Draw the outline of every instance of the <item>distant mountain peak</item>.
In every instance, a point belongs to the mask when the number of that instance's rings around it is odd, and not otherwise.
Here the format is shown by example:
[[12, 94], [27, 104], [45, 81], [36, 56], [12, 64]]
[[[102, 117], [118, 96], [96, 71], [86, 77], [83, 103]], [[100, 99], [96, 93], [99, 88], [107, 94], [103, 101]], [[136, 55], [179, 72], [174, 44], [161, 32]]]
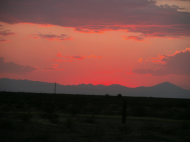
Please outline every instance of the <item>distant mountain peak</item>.
[[[168, 82], [164, 82], [156, 85], [154, 86], [167, 86], [165, 87], [169, 86], [173, 86], [178, 87], [180, 86], [177, 86], [167, 81]], [[182, 87], [180, 87], [180, 88], [181, 88]]]
[[[159, 97], [180, 98], [190, 98], [190, 90], [183, 89], [167, 81], [156, 85], [154, 86], [147, 87], [141, 86], [142, 87], [131, 88], [117, 84], [112, 84], [107, 86], [102, 84], [95, 85], [91, 84], [68, 85], [62, 85], [58, 84], [56, 93], [75, 94], [81, 94], [92, 95], [90, 94], [97, 95], [103, 95], [107, 94], [114, 95], [121, 94], [124, 96], [145, 96], [149, 97], [150, 96], [155, 97]], [[3, 79], [0, 79], [0, 91], [22, 92], [52, 93], [54, 93], [54, 87], [55, 87], [54, 83], [41, 82], [37, 81], [23, 80], [18, 80], [5, 78], [1, 78]]]

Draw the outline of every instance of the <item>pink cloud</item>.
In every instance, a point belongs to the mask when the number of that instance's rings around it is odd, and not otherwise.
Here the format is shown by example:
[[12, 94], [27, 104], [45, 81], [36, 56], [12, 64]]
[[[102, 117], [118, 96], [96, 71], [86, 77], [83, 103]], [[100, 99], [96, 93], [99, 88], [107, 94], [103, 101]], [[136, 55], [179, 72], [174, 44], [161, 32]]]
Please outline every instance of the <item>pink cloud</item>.
[[73, 60], [63, 60], [66, 62], [73, 62]]
[[28, 35], [27, 37], [35, 39], [39, 39], [39, 37], [35, 34], [31, 34], [33, 35]]
[[59, 51], [56, 56], [58, 57], [62, 57], [62, 56]]
[[94, 73], [114, 73], [114, 71], [98, 71], [96, 72], [91, 72]]
[[125, 73], [130, 74], [136, 74], [132, 72], [132, 70], [128, 72]]
[[[59, 51], [56, 55], [57, 57], [70, 58], [71, 58], [79, 60], [83, 60], [86, 56], [74, 55], [76, 56], [70, 56], [66, 55], [68, 56], [63, 56]], [[102, 56], [98, 56], [93, 55], [89, 56], [86, 57], [90, 58], [104, 58]], [[71, 61], [72, 61], [72, 60], [71, 59]]]
[[[65, 56], [61, 55], [61, 53], [59, 51], [56, 56], [59, 57], [67, 58], [71, 58], [79, 60], [82, 60], [86, 57], [84, 56], [79, 56], [81, 55], [73, 56], [67, 56], [69, 55]], [[68, 60], [71, 61], [73, 60]]]
[[89, 55], [91, 56], [86, 56], [89, 58], [104, 58], [101, 56]]
[[123, 70], [114, 70], [110, 71], [90, 71], [93, 73], [110, 73], [121, 72]]
[[177, 75], [190, 75], [190, 49], [187, 48], [186, 50], [178, 51], [176, 51], [176, 53], [172, 55], [162, 55], [160, 60], [156, 60], [164, 63], [162, 66], [162, 68], [154, 69], [156, 70], [150, 69], [136, 69], [132, 70], [133, 73], [140, 74], [149, 74], [155, 76], [161, 76], [174, 74]]
[[144, 58], [141, 58], [137, 61], [141, 62], [143, 59]]

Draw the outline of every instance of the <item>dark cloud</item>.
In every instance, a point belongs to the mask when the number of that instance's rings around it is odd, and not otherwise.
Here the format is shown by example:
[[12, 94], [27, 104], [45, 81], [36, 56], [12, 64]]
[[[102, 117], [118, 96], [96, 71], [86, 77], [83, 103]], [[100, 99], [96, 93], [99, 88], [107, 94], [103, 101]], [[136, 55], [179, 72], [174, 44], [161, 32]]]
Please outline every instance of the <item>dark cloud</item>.
[[41, 36], [39, 37], [44, 38], [50, 40], [61, 40], [59, 41], [64, 40], [72, 40], [72, 38], [71, 37], [67, 37], [67, 35], [63, 34], [60, 35], [60, 36], [53, 34], [38, 34], [38, 36]]
[[66, 36], [68, 35], [62, 34], [60, 36], [53, 34], [40, 34], [36, 35], [38, 34], [34, 34], [32, 35], [27, 36], [31, 38], [38, 39], [40, 37], [46, 39], [50, 41], [54, 40], [59, 41], [67, 40], [71, 40], [74, 38], [70, 37]]
[[141, 26], [129, 27], [128, 30], [130, 32], [137, 32], [141, 31], [141, 32], [144, 36], [145, 37], [167, 37], [180, 38], [180, 36], [190, 36], [190, 31], [189, 33], [190, 27], [190, 25], [184, 25], [180, 24], [178, 25], [160, 25], [154, 26], [156, 25], [145, 26]]
[[0, 42], [7, 42], [9, 40], [1, 39], [0, 38]]
[[[1, 0], [0, 11], [0, 21], [13, 24], [14, 23], [20, 23], [22, 22], [27, 23], [48, 24], [57, 25], [65, 27], [74, 27], [76, 31], [83, 32], [91, 32], [100, 33], [101, 31], [122, 29], [126, 29], [131, 32], [140, 32], [147, 36], [169, 37], [190, 36], [190, 13], [186, 12], [178, 12], [182, 9], [177, 6], [168, 6], [170, 5], [159, 6], [155, 5], [155, 1], [151, 0], [79, 0], [55, 0], [51, 1], [39, 0]], [[144, 27], [141, 25], [145, 25]]]
[[59, 36], [52, 34], [38, 34], [40, 37], [45, 38], [64, 38], [66, 36], [68, 35], [61, 34], [61, 36]]
[[0, 35], [5, 36], [10, 36], [15, 34], [16, 33], [9, 31], [11, 30], [3, 30], [5, 31], [0, 31]]
[[124, 37], [125, 40], [132, 39], [136, 41], [143, 41], [144, 39], [144, 37], [142, 36], [121, 36]]
[[7, 62], [3, 61], [6, 59], [4, 57], [0, 57], [0, 72], [3, 73], [19, 74], [24, 74], [29, 73], [38, 69], [35, 68], [30, 66], [25, 66], [17, 64], [13, 62]]
[[[61, 55], [59, 51], [56, 56], [58, 57], [69, 58], [73, 58], [79, 60], [81, 60], [85, 58], [85, 56], [75, 55], [77, 56], [67, 56], [69, 55], [65, 56]], [[100, 55], [98, 58], [102, 58]], [[91, 56], [94, 57], [94, 55]]]
[[52, 67], [48, 67], [43, 70], [47, 71], [51, 71], [56, 70], [56, 68]]
[[167, 64], [163, 65], [163, 68], [158, 69], [154, 70], [150, 69], [140, 69], [132, 70], [133, 73], [142, 74], [149, 74], [155, 76], [161, 76], [173, 74], [178, 75], [190, 75], [190, 51], [188, 50], [184, 51], [179, 52], [172, 56], [165, 56], [161, 61], [167, 62], [165, 63]]
[[81, 60], [86, 57], [83, 57], [79, 55], [80, 56], [72, 56], [72, 58], [76, 59]]
[[62, 70], [66, 70], [64, 69], [60, 69], [56, 68], [58, 67], [58, 64], [52, 64], [55, 66], [51, 67], [48, 67], [43, 70], [46, 71], [51, 71]]
[[54, 60], [51, 61], [62, 62], [64, 61], [62, 60], [52, 59]]

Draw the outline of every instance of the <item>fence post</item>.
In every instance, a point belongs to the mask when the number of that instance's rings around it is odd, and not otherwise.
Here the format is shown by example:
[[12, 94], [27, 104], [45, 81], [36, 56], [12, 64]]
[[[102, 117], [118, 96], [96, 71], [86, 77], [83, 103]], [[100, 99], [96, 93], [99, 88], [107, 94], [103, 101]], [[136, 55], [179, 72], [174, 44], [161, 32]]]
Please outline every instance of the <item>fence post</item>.
[[122, 123], [125, 124], [126, 120], [126, 102], [127, 101], [123, 100], [123, 105], [122, 118]]

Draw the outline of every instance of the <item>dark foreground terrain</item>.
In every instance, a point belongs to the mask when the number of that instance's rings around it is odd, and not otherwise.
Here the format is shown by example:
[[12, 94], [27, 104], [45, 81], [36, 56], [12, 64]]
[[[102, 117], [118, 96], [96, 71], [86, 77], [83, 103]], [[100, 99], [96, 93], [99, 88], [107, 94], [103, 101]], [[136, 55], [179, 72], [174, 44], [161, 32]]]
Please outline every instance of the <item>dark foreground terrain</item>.
[[[107, 94], [103, 96], [75, 95], [59, 94], [46, 94], [22, 93], [0, 92], [0, 140], [4, 142], [52, 142], [56, 141], [73, 142], [86, 142], [90, 141], [95, 142], [115, 142], [119, 141], [138, 142], [153, 142], [157, 141], [162, 142], [190, 142], [190, 99], [177, 99], [134, 97], [122, 97], [120, 94], [116, 96], [110, 96]], [[122, 125], [121, 118], [124, 99], [127, 103], [126, 115], [127, 113], [126, 123]]]

